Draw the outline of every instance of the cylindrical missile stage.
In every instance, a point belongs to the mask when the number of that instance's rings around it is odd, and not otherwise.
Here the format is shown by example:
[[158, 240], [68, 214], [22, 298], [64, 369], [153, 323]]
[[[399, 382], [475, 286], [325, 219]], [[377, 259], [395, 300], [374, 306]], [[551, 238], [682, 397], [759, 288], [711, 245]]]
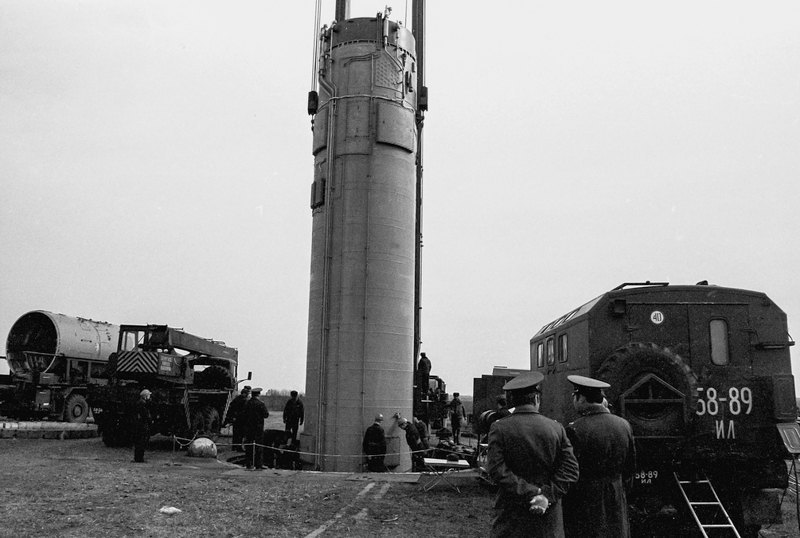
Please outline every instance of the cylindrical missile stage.
[[339, 20], [321, 32], [319, 59], [319, 96], [309, 100], [309, 112], [316, 113], [313, 123], [314, 179], [311, 196], [313, 220], [304, 433], [301, 437], [301, 452], [312, 453], [316, 468], [325, 471], [359, 471], [362, 467], [361, 446], [363, 434], [377, 413], [384, 414], [390, 454], [386, 462], [400, 470], [410, 469], [410, 457], [391, 416], [397, 412], [408, 418], [412, 412], [414, 333], [415, 239], [417, 129], [415, 119], [417, 100], [417, 79], [414, 36], [407, 28], [380, 15], [376, 17]]

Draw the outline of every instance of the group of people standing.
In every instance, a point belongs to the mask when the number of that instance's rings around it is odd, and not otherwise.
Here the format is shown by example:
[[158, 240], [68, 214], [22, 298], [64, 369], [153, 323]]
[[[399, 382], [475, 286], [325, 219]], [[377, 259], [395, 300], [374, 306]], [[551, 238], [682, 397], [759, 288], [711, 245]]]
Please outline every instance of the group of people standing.
[[[264, 420], [270, 416], [266, 404], [259, 398], [263, 389], [244, 386], [239, 394], [231, 402], [226, 415], [225, 424], [233, 424], [232, 442], [234, 451], [245, 452], [245, 459], [248, 470], [263, 470]], [[283, 416], [286, 431], [292, 446], [296, 446], [299, 426], [303, 424], [304, 416], [304, 408], [297, 391], [291, 391], [290, 397], [285, 406]]]
[[602, 390], [609, 387], [607, 383], [583, 376], [571, 375], [567, 377], [574, 387], [572, 398], [578, 418], [565, 428], [559, 423], [539, 413], [543, 376], [540, 372], [530, 372], [514, 378], [503, 387], [510, 398], [514, 411], [491, 424], [488, 441], [488, 472], [499, 488], [495, 506], [497, 513], [492, 530], [493, 537], [629, 537], [625, 482], [633, 475], [635, 464], [635, 446], [631, 426], [626, 420], [610, 413], [605, 405]]
[[[367, 461], [367, 471], [372, 472], [384, 472], [388, 471], [385, 461], [387, 446], [385, 431], [382, 424], [384, 420], [383, 414], [376, 414], [373, 423], [366, 430], [363, 438], [362, 449]], [[425, 456], [430, 450], [428, 429], [425, 423], [414, 417], [410, 420], [396, 414], [397, 426], [404, 431], [406, 441], [411, 451], [412, 465], [412, 470], [420, 471], [424, 468], [423, 461]]]

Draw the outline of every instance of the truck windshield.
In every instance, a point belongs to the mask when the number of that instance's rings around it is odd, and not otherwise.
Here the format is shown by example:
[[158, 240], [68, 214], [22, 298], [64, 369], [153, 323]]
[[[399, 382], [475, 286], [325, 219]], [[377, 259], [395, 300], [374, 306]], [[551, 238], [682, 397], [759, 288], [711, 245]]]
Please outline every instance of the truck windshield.
[[121, 351], [128, 351], [136, 349], [139, 346], [143, 346], [145, 342], [146, 331], [142, 330], [133, 330], [129, 331], [124, 331], [121, 335], [120, 343]]

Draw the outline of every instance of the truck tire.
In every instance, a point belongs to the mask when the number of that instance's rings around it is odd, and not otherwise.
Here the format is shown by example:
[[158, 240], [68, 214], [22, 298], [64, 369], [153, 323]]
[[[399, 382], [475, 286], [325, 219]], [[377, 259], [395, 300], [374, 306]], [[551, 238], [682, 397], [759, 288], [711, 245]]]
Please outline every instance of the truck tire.
[[67, 398], [64, 413], [64, 421], [72, 423], [85, 423], [89, 414], [89, 407], [86, 399], [82, 394], [73, 393]]
[[236, 384], [234, 379], [230, 372], [224, 367], [216, 365], [212, 365], [199, 372], [195, 373], [194, 380], [194, 385], [196, 388], [211, 389], [228, 389], [235, 388]]
[[[597, 377], [611, 385], [606, 391], [606, 396], [614, 411], [630, 421], [636, 434], [648, 436], [685, 434], [684, 429], [694, 411], [697, 385], [697, 377], [685, 361], [677, 354], [651, 343], [632, 343], [618, 349], [611, 353], [601, 365], [597, 372]], [[629, 399], [641, 401], [644, 396], [635, 394], [639, 383], [648, 384], [639, 386], [650, 401], [647, 405], [628, 405], [623, 412], [621, 398], [627, 393]], [[679, 404], [675, 402], [676, 396], [675, 391], [679, 391], [683, 396], [683, 402]], [[664, 399], [663, 405], [658, 403], [658, 399]]]
[[221, 427], [221, 422], [219, 413], [217, 409], [209, 405], [205, 405], [193, 411], [191, 420], [192, 436], [201, 436], [211, 438], [213, 441], [219, 435]]

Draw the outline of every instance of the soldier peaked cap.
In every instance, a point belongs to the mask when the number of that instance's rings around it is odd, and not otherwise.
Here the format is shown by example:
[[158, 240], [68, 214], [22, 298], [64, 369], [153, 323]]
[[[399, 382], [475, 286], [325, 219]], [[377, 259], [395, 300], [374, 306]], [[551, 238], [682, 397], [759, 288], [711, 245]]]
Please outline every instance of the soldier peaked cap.
[[609, 388], [610, 384], [599, 380], [579, 375], [570, 375], [566, 377], [575, 387], [579, 391], [583, 389], [594, 390], [600, 390]]
[[503, 390], [510, 391], [514, 391], [526, 389], [536, 389], [539, 384], [544, 380], [544, 376], [541, 372], [535, 371], [522, 374], [512, 379], [503, 386]]
[[255, 394], [260, 393], [261, 393], [263, 389], [259, 387], [258, 387], [251, 389], [251, 392]]

